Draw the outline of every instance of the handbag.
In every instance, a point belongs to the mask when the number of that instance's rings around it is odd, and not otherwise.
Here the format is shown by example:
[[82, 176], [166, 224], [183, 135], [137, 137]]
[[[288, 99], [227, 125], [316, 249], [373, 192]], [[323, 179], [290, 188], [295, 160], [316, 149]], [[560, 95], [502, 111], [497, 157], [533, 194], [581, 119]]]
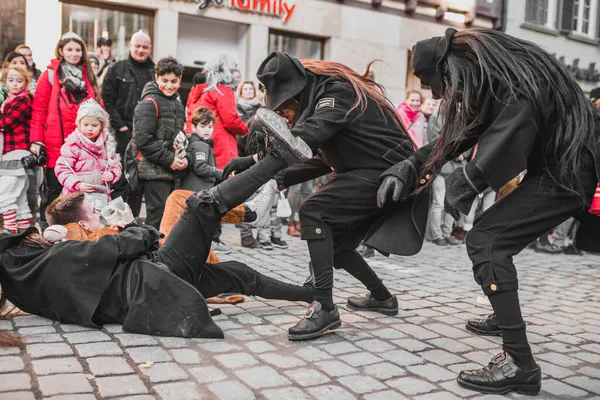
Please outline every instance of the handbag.
[[292, 214], [292, 210], [289, 202], [282, 192], [279, 192], [279, 199], [277, 203], [277, 207], [276, 214], [278, 218], [287, 218], [291, 216]]
[[137, 192], [140, 182], [138, 172], [138, 161], [132, 154], [132, 142], [130, 141], [127, 146], [125, 152], [124, 159], [125, 177], [132, 191]]

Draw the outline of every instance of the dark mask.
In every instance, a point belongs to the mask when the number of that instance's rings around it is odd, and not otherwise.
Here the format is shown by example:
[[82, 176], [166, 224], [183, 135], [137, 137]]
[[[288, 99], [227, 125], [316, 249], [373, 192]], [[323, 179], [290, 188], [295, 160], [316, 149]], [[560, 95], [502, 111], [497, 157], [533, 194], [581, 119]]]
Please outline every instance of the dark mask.
[[426, 40], [420, 41], [413, 47], [412, 64], [414, 75], [418, 77], [423, 84], [431, 87], [433, 99], [440, 99], [445, 89], [443, 75], [443, 65], [451, 49], [452, 36], [458, 31], [449, 27], [445, 32], [445, 37], [434, 37]]

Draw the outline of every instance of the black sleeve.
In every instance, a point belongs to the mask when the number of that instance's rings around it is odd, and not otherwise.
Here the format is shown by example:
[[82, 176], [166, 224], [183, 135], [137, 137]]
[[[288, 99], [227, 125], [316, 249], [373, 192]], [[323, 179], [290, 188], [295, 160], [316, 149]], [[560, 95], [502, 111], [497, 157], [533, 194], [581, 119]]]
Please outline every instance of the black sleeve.
[[113, 64], [107, 72], [102, 85], [102, 97], [106, 111], [109, 115], [112, 128], [116, 131], [125, 126], [124, 122], [116, 108], [116, 98], [118, 94], [118, 80], [116, 74], [116, 69]]
[[212, 166], [208, 163], [210, 156], [210, 149], [208, 145], [197, 141], [192, 143], [188, 146], [187, 153], [188, 162], [196, 176], [203, 178], [216, 178], [220, 176], [216, 167]]
[[157, 122], [156, 115], [156, 107], [154, 103], [145, 99], [136, 106], [134, 114], [134, 127], [135, 143], [138, 151], [140, 151], [144, 157], [152, 163], [159, 165], [165, 168], [169, 168], [175, 157], [175, 152], [164, 147], [155, 138]]
[[349, 113], [356, 101], [356, 95], [350, 86], [344, 83], [334, 83], [327, 87], [323, 93], [317, 99], [315, 108], [310, 116], [293, 127], [291, 131], [293, 135], [299, 137], [305, 141], [311, 148], [315, 152], [319, 145], [327, 141], [337, 133], [343, 130], [350, 121], [356, 116], [355, 112]]
[[277, 182], [279, 187], [288, 187], [326, 175], [332, 172], [332, 169], [321, 160], [318, 155], [305, 162], [289, 167], [281, 171], [275, 175], [275, 179]]
[[93, 245], [100, 246], [105, 246], [114, 248], [116, 244], [117, 258], [120, 260], [133, 260], [147, 253], [153, 248], [154, 240], [153, 236], [146, 229], [138, 227], [131, 227], [116, 235], [104, 235]]

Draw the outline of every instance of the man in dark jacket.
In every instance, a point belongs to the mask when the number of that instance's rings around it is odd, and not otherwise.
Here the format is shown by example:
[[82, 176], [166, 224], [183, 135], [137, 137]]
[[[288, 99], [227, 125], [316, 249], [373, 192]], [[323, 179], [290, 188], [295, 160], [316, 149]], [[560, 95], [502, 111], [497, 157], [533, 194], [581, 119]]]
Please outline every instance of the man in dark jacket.
[[[154, 62], [149, 58], [152, 47], [150, 37], [141, 31], [132, 35], [129, 47], [129, 57], [112, 65], [107, 72], [102, 85], [102, 96], [106, 110], [109, 114], [112, 128], [113, 128], [117, 144], [117, 152], [121, 158], [122, 163], [124, 160], [125, 150], [132, 137], [133, 117], [135, 108], [141, 98], [143, 88], [147, 83], [155, 80], [154, 70], [155, 66]], [[141, 203], [141, 195], [136, 201], [123, 174], [122, 178], [113, 186], [112, 198], [121, 197], [130, 203], [132, 210], [138, 210]]]
[[165, 57], [156, 64], [156, 76], [157, 82], [149, 82], [143, 90], [142, 100], [136, 107], [134, 115], [134, 124], [133, 141], [131, 149], [133, 154], [137, 155], [138, 175], [141, 182], [141, 191], [145, 198], [147, 215], [146, 222], [158, 229], [163, 215], [165, 202], [170, 193], [174, 190], [174, 184], [179, 172], [187, 168], [188, 164], [186, 157], [181, 158], [176, 154], [173, 144], [176, 136], [184, 130], [185, 118], [185, 111], [177, 92], [179, 88], [184, 68], [172, 57]]

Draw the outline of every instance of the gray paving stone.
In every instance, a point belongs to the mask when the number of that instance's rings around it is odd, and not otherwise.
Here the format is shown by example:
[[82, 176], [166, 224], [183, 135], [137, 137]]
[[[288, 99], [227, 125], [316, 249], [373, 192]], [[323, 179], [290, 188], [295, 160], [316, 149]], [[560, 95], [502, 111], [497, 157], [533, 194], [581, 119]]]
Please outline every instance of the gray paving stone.
[[76, 358], [72, 357], [67, 357], [63, 358], [56, 358], [50, 359], [34, 360], [32, 363], [34, 371], [37, 375], [64, 374], [73, 373], [79, 373], [83, 372], [82, 366]]
[[52, 326], [38, 326], [34, 327], [27, 327], [18, 329], [18, 333], [21, 335], [25, 336], [30, 335], [35, 335], [52, 333], [56, 333], [56, 329]]
[[267, 353], [265, 354], [260, 354], [259, 358], [266, 362], [275, 366], [282, 369], [293, 368], [302, 366], [306, 364], [302, 359], [294, 357], [288, 357], [275, 353]]
[[449, 338], [438, 338], [427, 341], [434, 346], [445, 350], [452, 353], [460, 353], [474, 350], [471, 347], [457, 340]]
[[323, 361], [315, 363], [323, 372], [332, 377], [338, 377], [340, 376], [357, 374], [358, 370], [355, 369], [340, 361], [336, 360], [329, 361]]
[[419, 340], [408, 338], [404, 338], [406, 339], [393, 340], [392, 343], [407, 350], [411, 352], [418, 352], [432, 347], [428, 344]]
[[25, 336], [25, 342], [30, 345], [34, 344], [47, 343], [64, 343], [64, 338], [60, 334], [56, 333], [57, 334], [41, 334], [31, 335]]
[[230, 353], [232, 354], [227, 354], [216, 356], [215, 357], [216, 360], [227, 368], [240, 368], [255, 365], [259, 362], [248, 353]]
[[328, 382], [331, 380], [327, 376], [313, 369], [301, 368], [302, 369], [289, 370], [284, 372], [284, 374], [298, 384], [302, 386], [313, 386], [323, 384]]
[[356, 399], [356, 397], [344, 389], [338, 386], [330, 385], [326, 385], [307, 389], [308, 392], [318, 400], [352, 400]]
[[261, 325], [257, 326], [254, 326], [252, 329], [259, 335], [268, 337], [273, 336], [285, 334], [286, 331], [276, 326], [268, 325]]
[[372, 332], [373, 335], [380, 338], [385, 339], [398, 339], [405, 338], [406, 336], [407, 335], [403, 333], [391, 328], [383, 328], [385, 329], [380, 329]]
[[78, 332], [66, 334], [64, 336], [70, 344], [75, 344], [87, 343], [102, 342], [111, 341], [110, 337], [104, 333], [100, 331], [86, 331], [82, 332]]
[[583, 361], [563, 354], [557, 353], [545, 353], [537, 355], [537, 358], [550, 362], [550, 363], [565, 367], [571, 367], [576, 366], [583, 363]]
[[436, 393], [432, 393], [419, 396], [415, 397], [415, 400], [460, 400], [460, 398], [450, 393], [446, 392], [438, 392]]
[[198, 364], [202, 361], [199, 355], [195, 350], [187, 349], [175, 349], [170, 351], [173, 357], [177, 363], [184, 364]]
[[261, 353], [278, 350], [277, 349], [277, 348], [265, 341], [252, 341], [254, 342], [250, 342], [246, 343], [246, 346], [254, 353]]
[[26, 392], [20, 391], [22, 392], [14, 392], [4, 393], [0, 394], [0, 396], [5, 396], [6, 399], [15, 400], [35, 400], [35, 395], [31, 392]]
[[363, 396], [364, 400], [404, 400], [408, 399], [397, 392], [391, 390], [387, 390], [385, 391], [375, 393], [367, 394]]
[[359, 352], [361, 353], [356, 353], [339, 356], [338, 358], [342, 361], [354, 367], [357, 367], [377, 363], [383, 361], [382, 358], [370, 353], [366, 352]]
[[21, 357], [11, 356], [7, 356], [5, 357], [0, 357], [0, 373], [16, 372], [24, 370], [24, 364]]
[[208, 385], [208, 389], [215, 394], [216, 394], [219, 399], [226, 400], [231, 399], [248, 400], [252, 400], [256, 398], [252, 391], [238, 381], [233, 380], [231, 381], [226, 381], [217, 383], [213, 383]]
[[[68, 333], [86, 331], [90, 331], [94, 329], [78, 325], [68, 324], [60, 324], [60, 328], [63, 332]], [[104, 329], [108, 328], [104, 325]]]
[[421, 365], [411, 366], [407, 367], [407, 370], [414, 374], [425, 378], [429, 380], [429, 381], [438, 382], [444, 381], [456, 378], [456, 374], [441, 367], [437, 365], [428, 363], [427, 364]]
[[295, 352], [295, 354], [306, 361], [312, 362], [331, 359], [334, 357], [331, 355], [315, 347], [311, 346], [307, 346]]
[[104, 397], [110, 397], [123, 396], [148, 393], [147, 388], [139, 377], [135, 375], [124, 375], [120, 376], [103, 377], [95, 379], [100, 395]]
[[581, 390], [557, 380], [553, 379], [547, 379], [542, 381], [542, 390], [549, 393], [559, 397], [559, 398], [572, 397], [576, 398], [586, 396], [588, 392]]
[[150, 378], [151, 382], [156, 383], [168, 382], [182, 380], [189, 378], [184, 370], [175, 363], [169, 362], [167, 363], [156, 363], [152, 365], [147, 368], [140, 368], [142, 373]]
[[93, 375], [97, 377], [104, 376], [117, 375], [130, 374], [134, 372], [131, 367], [124, 358], [120, 357], [95, 357], [86, 359], [86, 360]]
[[334, 343], [320, 346], [320, 348], [328, 353], [333, 355], [337, 355], [356, 352], [360, 351], [360, 349], [351, 343], [345, 342], [341, 342], [337, 343]]
[[25, 316], [21, 317], [17, 317], [13, 319], [14, 322], [17, 327], [30, 327], [35, 326], [52, 325], [53, 321], [49, 319], [43, 317], [35, 316]]
[[550, 376], [557, 379], [563, 379], [567, 377], [571, 376], [575, 374], [574, 372], [568, 369], [561, 367], [542, 361], [536, 361], [540, 365], [543, 374]]
[[419, 356], [403, 350], [393, 350], [395, 351], [386, 352], [381, 354], [381, 357], [398, 365], [403, 366], [414, 365], [423, 363], [425, 361]]
[[350, 389], [353, 393], [363, 394], [381, 390], [386, 389], [386, 386], [375, 379], [368, 376], [354, 375], [337, 378], [339, 382]]
[[404, 333], [417, 339], [423, 340], [436, 338], [440, 335], [436, 333], [417, 325], [409, 324], [399, 324], [391, 326], [398, 330]]
[[396, 349], [394, 346], [384, 341], [377, 339], [369, 339], [355, 342], [355, 345], [367, 351], [376, 353], [388, 351]]
[[73, 350], [65, 343], [53, 343], [49, 344], [35, 344], [27, 345], [27, 351], [33, 359], [48, 357], [65, 356], [73, 354]]
[[433, 349], [435, 350], [429, 350], [419, 353], [419, 355], [428, 361], [440, 365], [447, 365], [461, 363], [466, 361], [465, 359], [459, 356], [443, 350]]
[[210, 383], [214, 382], [221, 381], [228, 377], [219, 369], [215, 367], [211, 366], [193, 368], [188, 371], [196, 378], [199, 383]]
[[76, 374], [66, 374], [43, 376], [38, 377], [39, 388], [43, 395], [47, 396], [51, 396], [59, 394], [90, 393], [92, 393], [93, 389], [85, 375], [81, 373]]
[[159, 362], [172, 361], [172, 357], [163, 349], [159, 347], [140, 347], [136, 348], [130, 348], [126, 350], [126, 351], [135, 363], [138, 364], [145, 363], [150, 361], [155, 362]]
[[577, 377], [572, 377], [565, 380], [565, 382], [571, 385], [578, 387], [595, 394], [600, 394], [600, 380], [594, 379], [588, 377], [582, 376], [575, 376]]
[[147, 335], [135, 334], [119, 334], [114, 336], [119, 340], [121, 345], [125, 347], [144, 346], [151, 346], [158, 345], [158, 342], [152, 337]]
[[[578, 369], [578, 373], [587, 375], [594, 378], [600, 379], [600, 368], [596, 368], [588, 366]], [[545, 371], [546, 370], [542, 369], [544, 373]]]
[[123, 333], [122, 325], [112, 324], [108, 324], [110, 325], [104, 325], [103, 329], [110, 333], [116, 334], [119, 333]]
[[221, 340], [215, 341], [214, 340], [210, 341], [202, 340], [198, 345], [205, 350], [214, 353], [226, 353], [242, 349], [238, 346]]
[[4, 392], [20, 390], [29, 390], [31, 387], [31, 379], [29, 375], [25, 373], [12, 373], [10, 374], [3, 374], [0, 380], [0, 392]]
[[401, 368], [396, 365], [389, 362], [385, 362], [367, 366], [362, 369], [362, 373], [373, 377], [378, 379], [385, 380], [395, 377], [403, 376], [407, 372], [402, 368]]
[[308, 399], [307, 395], [300, 389], [291, 387], [286, 387], [288, 388], [274, 389], [266, 390], [261, 393], [266, 399], [271, 400], [301, 400]]
[[97, 343], [91, 343], [75, 345], [76, 350], [80, 356], [86, 358], [90, 357], [103, 356], [109, 356], [122, 355], [123, 353], [117, 344], [113, 342], [99, 342]]
[[255, 389], [268, 388], [290, 384], [289, 380], [275, 371], [272, 367], [262, 366], [253, 368], [235, 371], [235, 374], [247, 384], [251, 387]]
[[419, 394], [427, 393], [432, 391], [436, 388], [433, 385], [423, 380], [410, 377], [404, 377], [402, 378], [394, 379], [386, 382], [388, 386], [392, 387], [407, 395], [412, 396]]
[[162, 338], [158, 338], [163, 347], [168, 349], [175, 348], [180, 348], [189, 346], [188, 340], [184, 339], [185, 338], [165, 337], [160, 337]]
[[21, 351], [20, 348], [16, 347], [2, 347], [4, 348], [0, 348], [0, 356], [12, 355], [16, 355], [20, 354]]
[[473, 396], [474, 392], [470, 390], [466, 389], [462, 387], [457, 383], [456, 379], [454, 379], [447, 382], [440, 384], [441, 387], [447, 391], [449, 391], [459, 396], [464, 398], [465, 397]]
[[0, 330], [7, 330], [11, 331], [15, 329], [14, 328], [12, 322], [8, 320], [0, 320]]

